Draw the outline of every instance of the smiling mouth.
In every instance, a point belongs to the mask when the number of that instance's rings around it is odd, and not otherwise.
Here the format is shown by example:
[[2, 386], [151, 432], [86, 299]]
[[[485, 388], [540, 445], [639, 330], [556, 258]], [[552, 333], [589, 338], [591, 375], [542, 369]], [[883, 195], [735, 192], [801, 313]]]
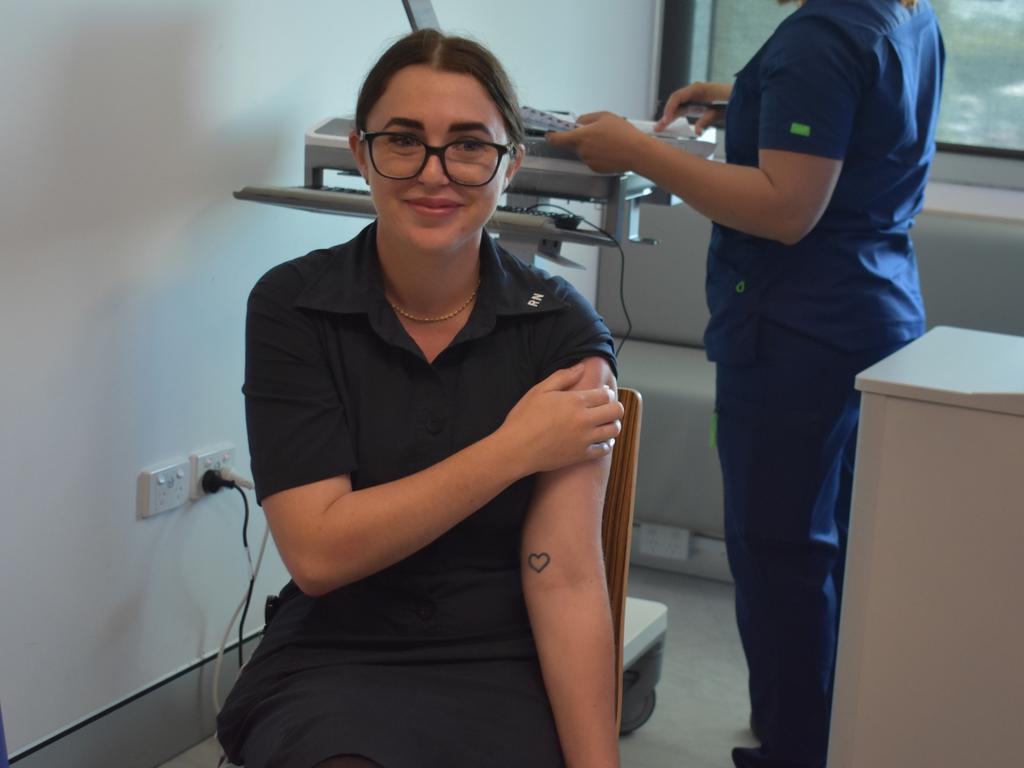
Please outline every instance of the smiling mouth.
[[453, 212], [462, 207], [460, 203], [446, 199], [419, 198], [415, 199], [406, 200], [406, 203], [416, 210], [427, 214], [440, 215]]

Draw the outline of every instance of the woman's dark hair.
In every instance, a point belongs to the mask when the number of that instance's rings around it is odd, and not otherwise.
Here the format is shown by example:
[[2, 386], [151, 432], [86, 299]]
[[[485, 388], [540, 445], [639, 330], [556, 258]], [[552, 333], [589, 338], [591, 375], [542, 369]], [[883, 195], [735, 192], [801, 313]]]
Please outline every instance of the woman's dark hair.
[[424, 29], [412, 33], [395, 42], [380, 58], [366, 77], [359, 94], [356, 107], [356, 127], [365, 131], [368, 114], [384, 92], [392, 76], [405, 67], [413, 65], [426, 65], [440, 71], [472, 75], [484, 87], [503, 117], [511, 144], [521, 144], [524, 140], [525, 132], [515, 91], [507, 74], [494, 55], [480, 44], [462, 37], [445, 35], [434, 29]]

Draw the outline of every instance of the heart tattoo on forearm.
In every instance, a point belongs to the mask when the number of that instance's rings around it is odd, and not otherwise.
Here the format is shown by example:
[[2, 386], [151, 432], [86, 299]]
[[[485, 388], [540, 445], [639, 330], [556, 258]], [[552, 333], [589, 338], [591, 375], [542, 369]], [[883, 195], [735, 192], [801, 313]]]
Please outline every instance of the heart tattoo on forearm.
[[542, 572], [549, 564], [551, 559], [548, 553], [531, 553], [528, 559], [529, 565], [531, 569], [538, 573]]

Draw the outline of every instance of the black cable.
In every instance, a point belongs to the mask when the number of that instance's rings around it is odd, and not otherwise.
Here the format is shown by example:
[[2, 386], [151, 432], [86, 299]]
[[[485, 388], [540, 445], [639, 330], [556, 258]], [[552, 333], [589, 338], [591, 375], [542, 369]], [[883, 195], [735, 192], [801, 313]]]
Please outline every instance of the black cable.
[[242, 533], [243, 546], [247, 549], [249, 547], [247, 539], [247, 529], [249, 521], [250, 512], [246, 494], [244, 493], [243, 489], [235, 485], [235, 489], [239, 492], [242, 498], [244, 507], [244, 515]]
[[[251, 600], [252, 593], [254, 588], [255, 574], [251, 572], [246, 597], [239, 622], [238, 631], [238, 654], [239, 670], [243, 665], [243, 634], [244, 624]], [[233, 485], [242, 497], [244, 508], [244, 515], [242, 531], [242, 535], [243, 545], [250, 563], [250, 571], [251, 569], [251, 557], [247, 537], [247, 531], [250, 514], [249, 504], [244, 490], [236, 485]]]
[[242, 530], [242, 541], [250, 568], [250, 577], [245, 600], [238, 627], [238, 654], [239, 670], [243, 665], [243, 654], [244, 624], [251, 600], [255, 578], [248, 541], [247, 532], [250, 515], [250, 510], [247, 497], [243, 489], [231, 479], [224, 477], [218, 470], [206, 470], [200, 482], [205, 492], [210, 494], [218, 492], [222, 488], [235, 488], [241, 495], [244, 507], [244, 514]]
[[601, 227], [595, 224], [584, 217], [560, 205], [549, 203], [538, 203], [528, 207], [526, 210], [536, 210], [540, 208], [553, 208], [577, 217], [583, 222], [612, 240], [620, 254], [620, 269], [619, 292], [620, 303], [627, 326], [626, 331], [615, 350], [616, 359], [618, 357], [624, 344], [631, 335], [632, 323], [627, 309], [624, 292], [625, 264], [626, 260], [623, 248], [618, 239]]

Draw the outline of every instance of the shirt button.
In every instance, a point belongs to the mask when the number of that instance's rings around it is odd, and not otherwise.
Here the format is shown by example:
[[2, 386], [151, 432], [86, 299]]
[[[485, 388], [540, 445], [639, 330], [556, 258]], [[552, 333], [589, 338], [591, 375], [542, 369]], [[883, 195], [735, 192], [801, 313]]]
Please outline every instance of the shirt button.
[[436, 606], [430, 603], [423, 602], [415, 610], [416, 615], [423, 621], [428, 621], [436, 614]]
[[430, 434], [435, 435], [441, 432], [444, 427], [445, 421], [443, 417], [439, 416], [431, 416], [426, 423], [426, 429]]
[[735, 293], [742, 293], [746, 290], [746, 285], [744, 280], [740, 280], [735, 286]]

